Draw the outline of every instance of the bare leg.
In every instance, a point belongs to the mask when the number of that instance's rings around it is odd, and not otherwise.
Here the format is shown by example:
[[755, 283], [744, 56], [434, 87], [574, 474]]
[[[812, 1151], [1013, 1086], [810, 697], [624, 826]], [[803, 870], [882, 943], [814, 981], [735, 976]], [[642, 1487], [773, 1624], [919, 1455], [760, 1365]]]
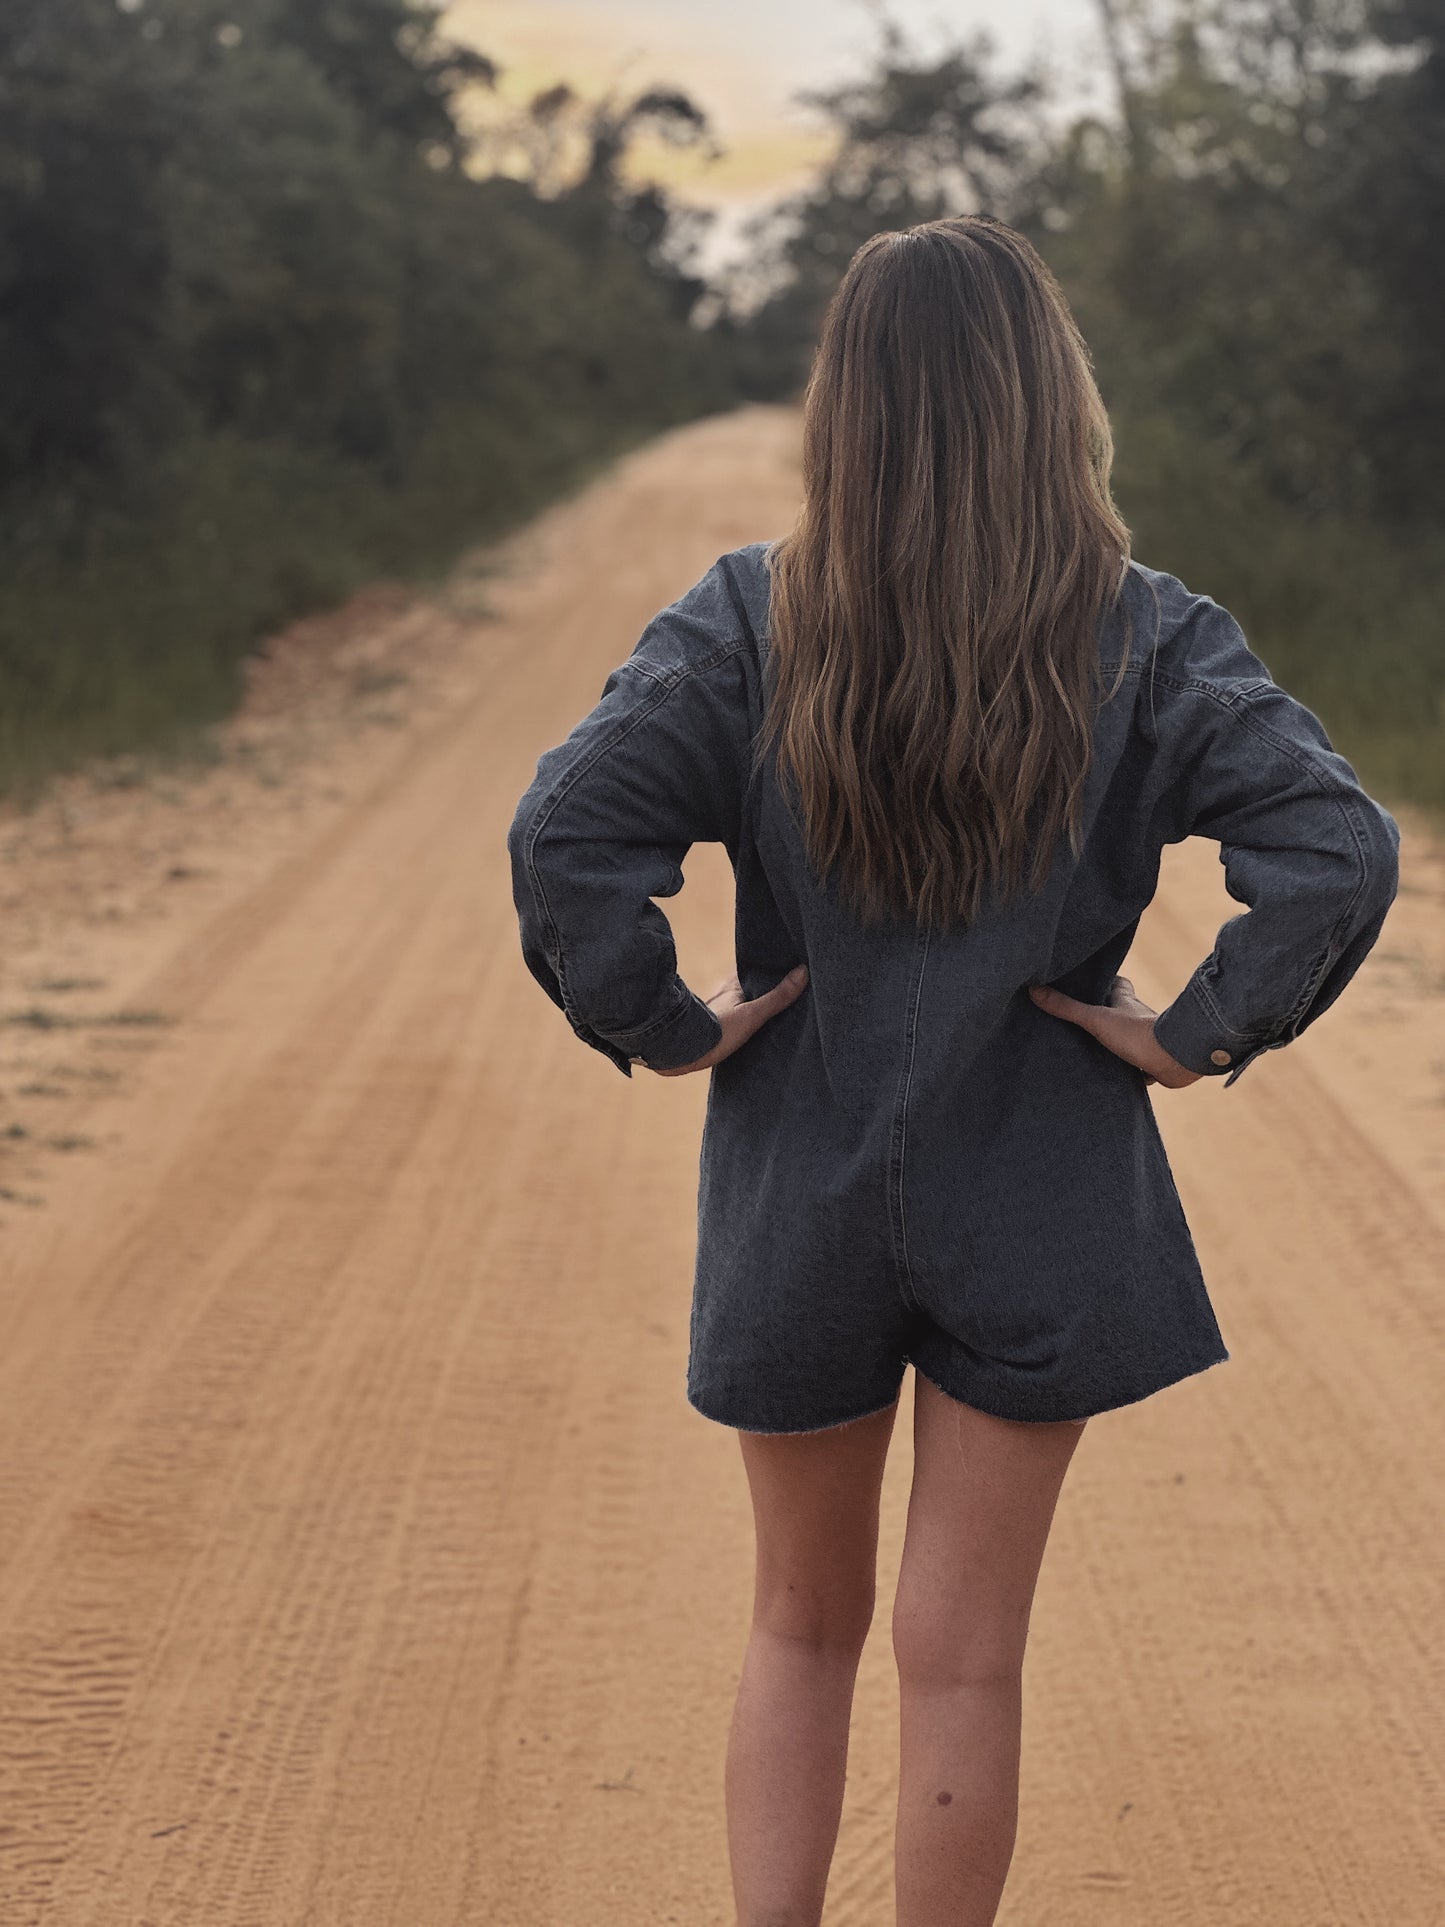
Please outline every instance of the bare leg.
[[1060, 1488], [1084, 1424], [1024, 1423], [997, 1419], [951, 1400], [920, 1374], [915, 1374], [915, 1468], [893, 1625], [901, 1698], [901, 1763], [897, 1845], [897, 1927], [991, 1927], [1015, 1845], [1019, 1774], [1021, 1672], [1034, 1589]]
[[726, 1778], [729, 1846], [739, 1927], [818, 1927], [839, 1823], [845, 1780], [849, 1722], [857, 1665], [874, 1606], [879, 1490], [897, 1405], [851, 1424], [803, 1435], [740, 1435], [757, 1528], [757, 1567], [753, 1619], [730, 1735]]

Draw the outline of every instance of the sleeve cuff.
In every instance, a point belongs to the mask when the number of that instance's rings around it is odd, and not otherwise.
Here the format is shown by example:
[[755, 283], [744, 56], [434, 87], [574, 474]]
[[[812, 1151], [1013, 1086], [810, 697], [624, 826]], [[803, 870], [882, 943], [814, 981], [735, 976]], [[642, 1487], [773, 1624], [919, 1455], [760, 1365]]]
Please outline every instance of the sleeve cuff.
[[1227, 1088], [1262, 1051], [1273, 1047], [1268, 1041], [1244, 1038], [1228, 1030], [1197, 993], [1192, 982], [1156, 1019], [1153, 1027], [1156, 1040], [1177, 1061], [1199, 1076], [1224, 1076]]
[[609, 1041], [626, 1060], [659, 1070], [673, 1070], [694, 1062], [709, 1052], [722, 1040], [723, 1028], [716, 1014], [678, 979], [683, 994], [681, 1003], [661, 1021], [636, 1032], [625, 1034], [610, 1033]]

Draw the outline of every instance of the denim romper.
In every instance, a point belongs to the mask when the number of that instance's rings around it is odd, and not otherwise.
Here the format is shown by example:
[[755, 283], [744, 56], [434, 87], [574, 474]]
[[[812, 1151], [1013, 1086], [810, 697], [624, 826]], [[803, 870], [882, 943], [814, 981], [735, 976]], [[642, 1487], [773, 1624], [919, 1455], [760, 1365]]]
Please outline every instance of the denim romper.
[[908, 1361], [951, 1396], [1005, 1419], [1074, 1420], [1135, 1401], [1227, 1357], [1141, 1074], [1076, 1027], [1036, 1008], [1026, 986], [1048, 982], [1085, 1001], [1103, 1002], [1156, 886], [1162, 846], [1197, 833], [1219, 842], [1228, 892], [1244, 906], [1157, 1024], [1158, 1039], [1186, 1067], [1233, 1082], [1261, 1052], [1287, 1044], [1336, 999], [1374, 942], [1396, 889], [1398, 832], [1307, 709], [1278, 687], [1222, 606], [1134, 563], [1099, 634], [1106, 689], [1125, 656], [1124, 680], [1098, 712], [1080, 855], [1062, 845], [1043, 888], [964, 927], [927, 935], [905, 919], [866, 929], [812, 871], [772, 757], [752, 773], [752, 743], [762, 717], [769, 591], [765, 542], [732, 550], [652, 622], [564, 743], [543, 753], [507, 836], [524, 960], [576, 1033], [630, 1076], [633, 1062], [669, 1069], [696, 1060], [720, 1039], [719, 1020], [678, 976], [671, 929], [658, 902], [681, 889], [684, 853], [699, 840], [724, 844], [736, 875], [736, 960], [744, 995], [757, 996], [802, 961], [811, 975], [802, 996], [711, 1072], [701, 1153], [687, 1397], [707, 1417], [748, 1431], [803, 1432], [855, 1419], [893, 1402]]

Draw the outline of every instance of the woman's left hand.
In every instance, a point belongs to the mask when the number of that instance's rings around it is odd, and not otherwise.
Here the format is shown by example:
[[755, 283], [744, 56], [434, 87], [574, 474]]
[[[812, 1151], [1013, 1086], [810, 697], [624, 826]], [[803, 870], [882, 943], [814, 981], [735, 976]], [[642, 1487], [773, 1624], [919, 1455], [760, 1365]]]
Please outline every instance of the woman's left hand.
[[1192, 1071], [1172, 1057], [1158, 1042], [1153, 1029], [1156, 1013], [1137, 996], [1129, 979], [1117, 975], [1113, 980], [1108, 1002], [1102, 1005], [1086, 1004], [1048, 986], [1031, 986], [1029, 994], [1036, 1005], [1047, 1013], [1082, 1027], [1119, 1058], [1144, 1072], [1147, 1083], [1158, 1083], [1167, 1088], [1182, 1088], [1199, 1080], [1200, 1074]]
[[797, 1000], [808, 983], [807, 966], [799, 965], [790, 971], [772, 989], [752, 999], [745, 998], [739, 978], [734, 975], [725, 980], [705, 1002], [718, 1018], [722, 1028], [722, 1036], [718, 1044], [704, 1056], [689, 1064], [668, 1069], [653, 1067], [656, 1075], [680, 1076], [708, 1069], [740, 1049], [767, 1022]]

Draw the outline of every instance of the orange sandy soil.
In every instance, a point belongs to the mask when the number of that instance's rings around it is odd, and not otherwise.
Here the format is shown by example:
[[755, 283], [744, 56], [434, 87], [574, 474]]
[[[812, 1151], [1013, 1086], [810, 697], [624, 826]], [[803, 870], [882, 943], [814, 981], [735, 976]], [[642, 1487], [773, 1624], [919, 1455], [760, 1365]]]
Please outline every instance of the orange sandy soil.
[[[720, 1761], [749, 1607], [749, 1524], [735, 1441], [684, 1402], [701, 1080], [626, 1079], [576, 1041], [520, 964], [502, 838], [537, 756], [587, 710], [648, 619], [730, 546], [784, 530], [798, 498], [796, 418], [757, 408], [668, 435], [425, 598], [384, 591], [279, 640], [206, 764], [121, 764], [61, 783], [35, 812], [0, 820], [0, 890], [9, 941], [0, 988], [0, 1536], [0, 1920], [8, 1927], [728, 1927]], [[1233, 1360], [1089, 1428], [1067, 1484], [1033, 1619], [1021, 1836], [1003, 1927], [1437, 1927], [1445, 1917], [1445, 1749], [1441, 1707], [1445, 1406], [1445, 850], [1407, 821], [1403, 896], [1355, 989], [1293, 1049], [1263, 1058], [1227, 1093], [1217, 1081], [1157, 1102]], [[829, 1927], [886, 1927], [896, 1716], [884, 1612], [864, 1659]], [[1145, 996], [1172, 995], [1229, 911], [1213, 845], [1174, 852], [1131, 965]], [[675, 908], [685, 972], [706, 993], [730, 964], [727, 865], [704, 849]], [[884, 1598], [897, 1557], [909, 1466], [904, 1413], [885, 1492]]]

